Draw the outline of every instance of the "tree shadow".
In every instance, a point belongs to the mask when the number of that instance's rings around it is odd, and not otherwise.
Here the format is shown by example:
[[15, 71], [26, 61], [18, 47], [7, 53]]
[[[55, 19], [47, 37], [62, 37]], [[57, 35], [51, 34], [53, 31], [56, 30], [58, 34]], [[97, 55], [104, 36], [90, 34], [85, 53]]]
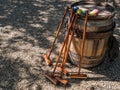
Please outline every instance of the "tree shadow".
[[[30, 70], [31, 66], [31, 65], [26, 64], [21, 60], [19, 58], [15, 59], [10, 58], [6, 57], [0, 56], [0, 88], [4, 90], [22, 90], [20, 89], [24, 90], [29, 88], [30, 89], [32, 88], [35, 83], [36, 85], [36, 83], [38, 80], [41, 81], [41, 78], [40, 78], [42, 70], [43, 69], [39, 68], [39, 75], [34, 73]], [[43, 89], [42, 88], [40, 84], [35, 88], [39, 88], [39, 90]]]
[[[30, 64], [26, 64], [24, 61], [28, 61], [25, 59], [23, 60], [22, 57], [15, 56], [17, 57], [16, 59], [6, 55], [9, 53], [7, 52], [15, 54], [13, 53], [22, 50], [20, 46], [24, 45], [29, 44], [33, 47], [37, 46], [43, 50], [39, 52], [40, 56], [44, 53], [42, 52], [51, 46], [51, 42], [50, 38], [53, 38], [57, 27], [65, 9], [63, 8], [68, 4], [70, 4], [70, 2], [66, 0], [67, 1], [57, 0], [8, 0], [0, 0], [0, 33], [1, 31], [0, 38], [0, 52], [2, 55], [0, 58], [0, 87], [6, 90], [12, 90], [17, 89], [17, 90], [25, 88], [32, 88], [31, 86], [35, 84], [39, 84], [38, 88], [42, 89], [42, 87], [40, 83], [44, 82], [43, 78], [44, 79], [41, 75], [41, 73], [45, 67], [40, 61], [39, 65], [34, 67]], [[118, 69], [115, 69], [119, 66], [120, 61], [117, 59], [113, 64], [113, 65], [105, 70], [106, 71], [102, 70], [102, 66], [97, 67], [91, 70], [97, 74], [102, 74], [111, 79], [108, 80], [115, 81], [119, 81], [120, 79], [120, 73]], [[61, 34], [60, 38], [62, 38], [62, 35], [64, 35], [64, 29]], [[102, 78], [97, 77], [99, 78], [93, 79], [96, 80], [101, 80]], [[79, 83], [79, 81], [74, 80], [70, 82], [75, 82]], [[23, 52], [23, 56], [25, 54], [31, 51]], [[18, 42], [24, 42], [23, 44], [19, 44]], [[28, 62], [32, 61], [32, 57]], [[31, 69], [32, 67], [33, 71], [31, 73]], [[61, 42], [61, 39], [57, 41]], [[106, 67], [106, 64], [102, 65]], [[15, 44], [18, 43], [18, 45]], [[115, 73], [112, 72], [114, 71]], [[92, 79], [87, 79], [90, 80]], [[102, 79], [105, 80], [107, 79]], [[20, 86], [23, 85], [22, 87]]]
[[[33, 62], [34, 58], [35, 53], [31, 55], [28, 55], [28, 57], [32, 57], [29, 59], [23, 57], [27, 57], [27, 55], [31, 48], [35, 49], [36, 47], [40, 50], [38, 51], [36, 50], [39, 57], [40, 58], [44, 50], [49, 48], [51, 46], [51, 42], [53, 38], [54, 38], [54, 34], [59, 23], [60, 19], [63, 15], [64, 10], [66, 5], [69, 4], [69, 1], [55, 0], [52, 1], [48, 0], [1, 0], [0, 3], [0, 55], [1, 53], [0, 60], [0, 88], [2, 88], [5, 90], [25, 90], [25, 88], [32, 88], [32, 86], [37, 85], [38, 90], [41, 90], [42, 88], [41, 84], [44, 82], [44, 78], [40, 72], [44, 73], [43, 68], [46, 66], [42, 63], [42, 59], [41, 61], [37, 61], [40, 62], [34, 65], [36, 66], [26, 63], [27, 62]], [[62, 33], [61, 35], [60, 33], [60, 38], [61, 38]], [[23, 54], [20, 56], [21, 52]], [[49, 39], [50, 36], [52, 39]], [[58, 42], [60, 42], [59, 38]], [[30, 89], [33, 90], [35, 89]]]
[[108, 59], [107, 57], [104, 62], [103, 62], [99, 65], [93, 68], [89, 69], [90, 70], [95, 73], [92, 74], [99, 74], [97, 75], [101, 74], [99, 75], [105, 75], [102, 77], [98, 77], [88, 78], [88, 80], [92, 80], [99, 81], [101, 80], [106, 81], [114, 81], [112, 82], [116, 81], [119, 82], [120, 80], [120, 72], [118, 68], [119, 68], [120, 63], [119, 59], [120, 57], [119, 57], [116, 59], [114, 60], [116, 61], [110, 62], [106, 59]]
[[[41, 47], [46, 48], [46, 41], [49, 48], [51, 44], [49, 40], [48, 39], [48, 35], [54, 37], [54, 34], [59, 22], [61, 17], [63, 14], [64, 8], [68, 2], [69, 1], [57, 1], [59, 0], [52, 1], [46, 0], [42, 1], [30, 0], [13, 0], [15, 1], [9, 0], [3, 0], [5, 1], [0, 1], [0, 8], [1, 10], [0, 15], [1, 19], [0, 17], [1, 22], [0, 26], [3, 27], [7, 26], [8, 25], [12, 26], [14, 31], [14, 27], [15, 28], [19, 31], [22, 32], [21, 28], [25, 29], [23, 33], [26, 35], [29, 35], [33, 37], [37, 40], [38, 43], [37, 44]], [[34, 44], [34, 42], [30, 42], [30, 43]], [[26, 41], [28, 42], [30, 41]]]

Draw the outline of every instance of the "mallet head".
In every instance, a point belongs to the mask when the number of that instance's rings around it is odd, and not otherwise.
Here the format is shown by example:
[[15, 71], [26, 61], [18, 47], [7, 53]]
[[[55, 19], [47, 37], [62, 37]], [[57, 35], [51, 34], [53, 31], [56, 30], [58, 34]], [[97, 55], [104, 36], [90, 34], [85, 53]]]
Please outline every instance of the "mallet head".
[[59, 81], [56, 79], [55, 78], [55, 77], [50, 74], [46, 73], [43, 75], [50, 81], [54, 84], [57, 85]]
[[44, 54], [43, 57], [47, 65], [50, 66], [51, 65], [51, 61], [48, 55], [46, 54]]

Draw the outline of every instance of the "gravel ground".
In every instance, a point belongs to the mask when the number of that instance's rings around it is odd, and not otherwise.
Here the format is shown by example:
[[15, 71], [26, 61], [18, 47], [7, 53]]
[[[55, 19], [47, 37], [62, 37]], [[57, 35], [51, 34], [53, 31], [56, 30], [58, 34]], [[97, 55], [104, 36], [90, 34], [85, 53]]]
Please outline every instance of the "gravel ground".
[[[120, 90], [120, 68], [120, 54], [119, 56], [114, 62], [110, 63], [103, 63], [97, 67], [90, 69], [82, 69], [82, 72], [86, 73], [89, 77], [90, 78], [85, 80], [83, 79], [70, 79], [69, 81], [69, 85], [67, 86], [55, 86], [46, 80], [42, 75], [43, 72], [49, 70], [51, 71], [52, 67], [46, 66], [45, 62], [43, 60], [42, 55], [47, 52], [48, 52], [54, 38], [54, 35], [58, 24], [63, 14], [64, 8], [67, 5], [71, 4], [74, 0], [0, 0], [0, 90]], [[119, 42], [120, 42], [120, 11], [119, 7], [117, 10], [117, 14], [115, 18], [116, 24], [117, 26], [114, 34]], [[63, 35], [64, 37], [64, 29], [61, 34], [60, 32], [60, 37], [57, 44], [56, 44], [54, 53], [52, 55], [53, 60], [55, 60], [55, 56], [56, 56], [58, 52], [58, 48], [60, 47], [62, 40]], [[71, 70], [72, 71], [76, 70], [76, 67], [71, 65], [72, 64], [67, 63], [67, 68]]]

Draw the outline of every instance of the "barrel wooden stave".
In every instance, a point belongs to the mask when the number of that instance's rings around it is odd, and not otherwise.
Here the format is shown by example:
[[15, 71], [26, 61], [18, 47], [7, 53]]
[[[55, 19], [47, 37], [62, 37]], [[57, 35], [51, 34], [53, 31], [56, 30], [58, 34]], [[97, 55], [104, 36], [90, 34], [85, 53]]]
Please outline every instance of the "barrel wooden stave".
[[[83, 54], [82, 67], [87, 68], [93, 67], [101, 63], [102, 62], [107, 49], [107, 45], [109, 37], [110, 37], [111, 33], [109, 35], [104, 38], [100, 39], [86, 39]], [[80, 57], [80, 49], [82, 41], [82, 39], [74, 36], [72, 40], [71, 47], [70, 45], [69, 55], [72, 62], [77, 65]]]
[[[88, 1], [78, 1], [80, 2], [73, 3], [71, 6], [71, 7], [78, 6], [88, 9], [90, 11], [96, 8], [99, 9], [99, 12], [97, 16], [93, 17], [88, 16], [87, 30], [85, 43], [82, 63], [82, 67], [89, 68], [89, 67], [93, 67], [97, 65], [102, 62], [107, 50], [108, 46], [108, 40], [112, 33], [113, 29], [114, 31], [115, 25], [113, 17], [115, 16], [115, 9], [110, 5], [105, 3]], [[77, 65], [80, 57], [80, 49], [82, 41], [82, 33], [84, 29], [84, 21], [85, 17], [83, 15], [79, 15], [77, 22], [77, 27], [75, 31], [75, 34], [72, 41], [69, 52], [69, 55], [72, 62]]]

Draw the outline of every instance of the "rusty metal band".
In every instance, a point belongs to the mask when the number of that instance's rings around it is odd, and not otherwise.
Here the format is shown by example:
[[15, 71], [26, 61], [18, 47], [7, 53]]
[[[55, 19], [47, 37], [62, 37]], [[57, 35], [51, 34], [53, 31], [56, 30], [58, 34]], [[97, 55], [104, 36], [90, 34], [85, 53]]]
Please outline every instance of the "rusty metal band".
[[[106, 38], [113, 34], [113, 31], [115, 27], [115, 23], [114, 26], [110, 29], [105, 31], [99, 32], [86, 32], [86, 39], [101, 39]], [[80, 30], [76, 29], [75, 31], [75, 35], [73, 35], [77, 38], [82, 38], [82, 30]]]

